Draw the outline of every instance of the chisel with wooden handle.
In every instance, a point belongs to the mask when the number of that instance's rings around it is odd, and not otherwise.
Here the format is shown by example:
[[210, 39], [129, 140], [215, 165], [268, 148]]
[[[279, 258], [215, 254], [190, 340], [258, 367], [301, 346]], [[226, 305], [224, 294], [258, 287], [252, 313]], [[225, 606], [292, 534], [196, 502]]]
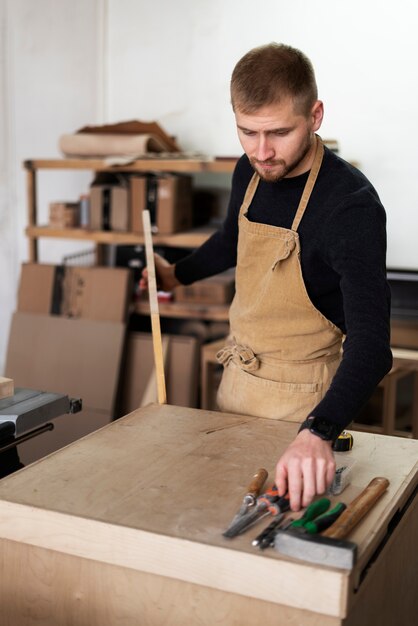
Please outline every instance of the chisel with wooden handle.
[[268, 475], [267, 469], [261, 468], [257, 470], [247, 488], [247, 492], [243, 498], [242, 503], [239, 510], [224, 533], [228, 533], [229, 529], [234, 526], [238, 520], [248, 513], [249, 510], [254, 506]]
[[357, 545], [344, 539], [357, 525], [370, 510], [386, 490], [389, 484], [388, 479], [381, 477], [375, 477], [367, 486], [347, 507], [334, 523], [320, 535], [303, 534], [290, 530], [279, 530], [276, 535], [274, 544], [277, 551], [282, 554], [317, 564], [328, 565], [345, 569], [352, 569], [356, 558]]

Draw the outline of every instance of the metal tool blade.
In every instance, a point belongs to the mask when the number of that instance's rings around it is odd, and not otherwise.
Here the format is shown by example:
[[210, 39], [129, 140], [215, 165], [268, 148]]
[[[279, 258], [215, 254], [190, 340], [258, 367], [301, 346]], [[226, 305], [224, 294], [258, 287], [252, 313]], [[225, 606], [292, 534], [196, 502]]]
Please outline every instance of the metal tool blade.
[[232, 520], [224, 534], [225, 536], [231, 529], [235, 527], [240, 519], [250, 512], [251, 512], [256, 502], [256, 500], [268, 476], [267, 469], [261, 468], [256, 472], [247, 488], [247, 492], [242, 501], [242, 503], [238, 511]]
[[261, 507], [257, 507], [253, 510], [237, 519], [235, 523], [230, 525], [227, 530], [223, 533], [223, 537], [232, 538], [236, 536], [251, 526], [266, 515], [268, 515], [270, 511], [266, 511], [266, 506], [265, 505]]
[[297, 531], [285, 530], [279, 530], [276, 535], [274, 545], [275, 549], [282, 554], [313, 563], [318, 564], [327, 565], [348, 570], [352, 569], [355, 562], [357, 545], [353, 543], [345, 540], [330, 539], [319, 535], [314, 536], [301, 533]]

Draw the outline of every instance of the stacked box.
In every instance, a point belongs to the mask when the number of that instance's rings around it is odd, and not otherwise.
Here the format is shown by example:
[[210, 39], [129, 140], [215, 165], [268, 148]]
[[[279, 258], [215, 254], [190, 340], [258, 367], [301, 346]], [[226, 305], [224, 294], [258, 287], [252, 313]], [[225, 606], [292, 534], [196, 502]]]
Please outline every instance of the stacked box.
[[176, 302], [212, 305], [218, 305], [227, 304], [232, 301], [235, 291], [235, 270], [231, 269], [218, 275], [196, 282], [190, 285], [176, 287], [174, 291], [174, 298]]
[[166, 235], [187, 230], [192, 227], [192, 181], [191, 176], [175, 174], [165, 174], [151, 175], [132, 176], [130, 180], [131, 202], [131, 225], [132, 231], [139, 234], [143, 234], [142, 213], [144, 209], [150, 210], [151, 223], [159, 234]]
[[80, 222], [80, 206], [78, 202], [51, 202], [49, 206], [49, 224], [51, 228], [56, 228], [61, 229], [78, 227]]
[[130, 231], [130, 202], [129, 177], [123, 174], [119, 174], [104, 172], [98, 172], [95, 177], [90, 187], [90, 204], [89, 227], [93, 230], [126, 232]]
[[66, 266], [30, 263], [24, 263], [22, 267], [20, 284], [18, 294], [18, 308], [20, 312], [56, 315], [78, 319], [84, 319], [120, 322], [126, 322], [129, 303], [132, 291], [132, 277], [129, 269], [119, 268]]

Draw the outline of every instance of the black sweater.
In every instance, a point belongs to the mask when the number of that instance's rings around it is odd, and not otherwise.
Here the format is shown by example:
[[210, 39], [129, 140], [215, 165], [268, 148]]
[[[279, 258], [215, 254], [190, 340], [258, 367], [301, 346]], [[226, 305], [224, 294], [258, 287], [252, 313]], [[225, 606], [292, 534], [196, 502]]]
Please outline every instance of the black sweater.
[[[298, 229], [301, 245], [301, 265], [307, 291], [314, 306], [346, 335], [342, 362], [327, 393], [311, 414], [323, 417], [345, 427], [353, 420], [378, 383], [390, 369], [392, 360], [389, 344], [390, 338], [390, 295], [386, 277], [385, 259], [386, 253], [386, 214], [375, 189], [363, 174], [326, 148], [323, 163], [306, 210]], [[231, 196], [226, 218], [221, 228], [197, 250], [176, 264], [176, 276], [181, 283], [188, 284], [236, 266], [239, 210], [253, 170], [245, 154], [238, 162], [233, 175]], [[247, 214], [249, 220], [290, 229], [308, 174], [283, 179], [274, 183], [260, 182]]]

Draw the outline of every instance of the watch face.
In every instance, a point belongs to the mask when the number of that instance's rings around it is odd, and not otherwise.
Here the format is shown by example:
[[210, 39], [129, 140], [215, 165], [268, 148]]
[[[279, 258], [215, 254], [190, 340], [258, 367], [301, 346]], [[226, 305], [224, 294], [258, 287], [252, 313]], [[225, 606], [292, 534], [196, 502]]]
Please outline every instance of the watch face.
[[313, 421], [310, 429], [313, 433], [317, 434], [322, 438], [328, 440], [332, 440], [336, 436], [336, 432], [337, 428], [336, 425], [324, 419], [316, 417]]

